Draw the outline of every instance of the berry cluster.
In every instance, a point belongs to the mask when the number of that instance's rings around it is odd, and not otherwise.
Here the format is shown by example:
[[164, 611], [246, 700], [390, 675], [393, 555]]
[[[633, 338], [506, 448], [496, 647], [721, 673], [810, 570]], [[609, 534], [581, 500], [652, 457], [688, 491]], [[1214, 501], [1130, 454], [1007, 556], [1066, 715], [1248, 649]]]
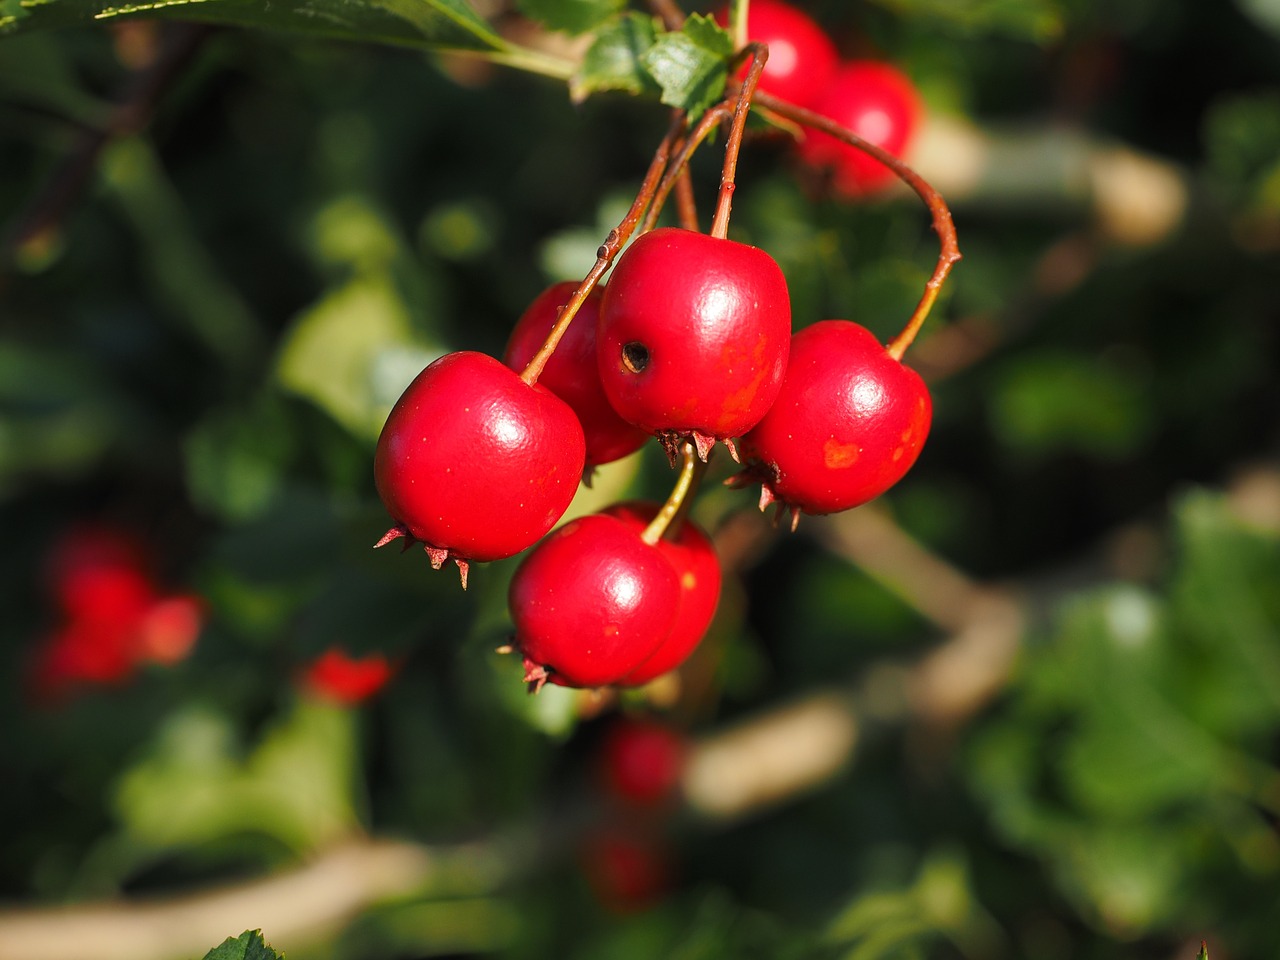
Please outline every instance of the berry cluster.
[[[741, 134], [756, 88], [768, 75], [769, 47], [754, 41], [743, 52], [751, 59], [739, 88], [695, 123], [678, 113], [628, 214], [601, 246], [596, 264], [580, 284], [557, 284], [536, 297], [516, 324], [502, 361], [470, 350], [447, 354], [421, 372], [390, 412], [374, 454], [376, 486], [395, 523], [378, 545], [402, 538], [423, 543], [434, 567], [453, 559], [465, 580], [470, 562], [508, 558], [531, 547], [510, 584], [509, 605], [526, 680], [535, 691], [547, 682], [574, 687], [636, 686], [679, 666], [704, 636], [718, 603], [722, 575], [711, 542], [685, 515], [712, 451], [720, 443], [743, 468], [731, 485], [761, 484], [761, 509], [773, 503], [792, 516], [833, 513], [863, 504], [895, 484], [915, 462], [930, 428], [931, 400], [921, 377], [900, 362], [958, 254], [947, 208], [933, 190], [891, 153], [840, 124], [775, 96], [768, 99], [774, 113], [810, 127], [905, 180], [929, 204], [944, 250], [915, 315], [887, 348], [863, 327], [846, 320], [823, 320], [793, 334], [790, 300], [784, 272], [766, 251], [727, 238]], [[632, 453], [653, 436], [682, 470], [666, 503], [623, 503], [565, 524], [548, 535], [593, 467]], [[716, 127], [731, 119], [721, 184], [710, 232], [699, 232], [687, 170], [689, 157]], [[679, 227], [656, 225], [664, 199], [683, 180]], [[751, 15], [784, 8], [760, 2]]]
[[145, 549], [133, 535], [114, 527], [94, 525], [72, 528], [54, 545], [47, 556], [44, 570], [45, 588], [58, 614], [58, 621], [36, 650], [33, 687], [43, 699], [56, 699], [84, 686], [119, 684], [129, 680], [143, 663], [174, 664], [188, 657], [204, 623], [204, 605], [198, 597], [188, 594], [171, 594], [161, 590], [149, 569]]

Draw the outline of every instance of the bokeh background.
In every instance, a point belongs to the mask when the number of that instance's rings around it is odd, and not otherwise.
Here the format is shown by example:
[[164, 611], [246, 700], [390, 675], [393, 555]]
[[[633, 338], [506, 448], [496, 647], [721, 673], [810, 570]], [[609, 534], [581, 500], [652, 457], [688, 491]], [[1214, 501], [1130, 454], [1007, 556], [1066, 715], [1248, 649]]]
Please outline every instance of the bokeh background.
[[[574, 105], [563, 83], [465, 57], [259, 31], [139, 21], [0, 36], [0, 684], [0, 958], [192, 957], [249, 927], [295, 958], [981, 958], [1191, 960], [1204, 939], [1214, 960], [1276, 956], [1280, 910], [1280, 7], [1272, 0], [831, 1], [808, 4], [847, 55], [892, 59], [917, 82], [930, 116], [909, 157], [951, 202], [964, 255], [908, 361], [931, 382], [934, 430], [913, 473], [875, 504], [786, 533], [756, 511], [754, 493], [722, 487], [731, 465], [718, 458], [692, 513], [715, 537], [727, 577], [713, 632], [680, 677], [622, 697], [549, 689], [526, 696], [517, 661], [494, 652], [510, 635], [504, 592], [516, 560], [476, 567], [467, 593], [420, 554], [370, 549], [389, 523], [372, 487], [371, 454], [385, 412], [421, 366], [448, 349], [499, 351], [523, 306], [552, 280], [580, 277], [629, 202], [668, 120], [657, 102], [608, 94]], [[834, 197], [794, 161], [785, 136], [760, 127], [745, 144], [731, 235], [770, 250], [789, 277], [796, 324], [848, 317], [889, 339], [906, 320], [938, 253], [923, 206], [906, 191], [859, 203]], [[624, 717], [662, 723], [688, 743], [681, 792], [642, 810], [613, 796], [597, 774], [612, 730]], [[602, 470], [571, 512], [670, 489], [667, 461], [657, 446]], [[140, 573], [126, 587], [61, 595], [57, 573], [84, 547], [131, 554]], [[331, 649], [388, 664], [336, 692], [307, 670]], [[569, 57], [578, 48], [493, 3], [483, 11], [503, 30]], [[140, 657], [102, 653], [125, 614], [93, 605], [123, 603], [148, 640]], [[693, 165], [704, 214], [711, 207], [721, 151], [709, 145]]]

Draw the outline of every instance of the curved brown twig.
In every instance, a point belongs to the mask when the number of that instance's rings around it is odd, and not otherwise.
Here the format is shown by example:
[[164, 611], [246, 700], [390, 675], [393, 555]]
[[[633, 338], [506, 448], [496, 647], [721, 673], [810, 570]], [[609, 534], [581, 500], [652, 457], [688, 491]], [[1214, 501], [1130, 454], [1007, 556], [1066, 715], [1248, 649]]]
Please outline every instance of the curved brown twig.
[[925, 286], [925, 291], [904, 328], [888, 345], [890, 355], [899, 360], [913, 341], [928, 315], [952, 267], [962, 258], [951, 213], [941, 194], [904, 161], [825, 116], [762, 92], [756, 95], [757, 104], [792, 122], [821, 131], [868, 154], [887, 166], [921, 198], [931, 212], [934, 228], [939, 237], [941, 248], [935, 268]]

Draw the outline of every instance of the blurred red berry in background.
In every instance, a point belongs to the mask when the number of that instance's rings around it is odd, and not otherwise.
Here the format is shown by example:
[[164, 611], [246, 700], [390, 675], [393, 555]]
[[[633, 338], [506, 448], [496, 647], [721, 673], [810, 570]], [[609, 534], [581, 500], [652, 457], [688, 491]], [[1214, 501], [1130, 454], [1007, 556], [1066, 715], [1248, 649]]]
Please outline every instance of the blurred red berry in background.
[[148, 554], [141, 542], [129, 532], [107, 525], [84, 525], [71, 528], [49, 549], [43, 568], [43, 587], [55, 609], [55, 625], [38, 643], [34, 654], [32, 691], [39, 700], [55, 701], [84, 686], [122, 684], [132, 678], [143, 662], [173, 665], [189, 656], [205, 622], [204, 602], [191, 594], [167, 595], [159, 589], [149, 569]]
[[658, 806], [674, 796], [683, 771], [687, 748], [686, 739], [677, 731], [653, 720], [623, 719], [614, 723], [604, 736], [599, 753], [600, 771], [604, 789], [613, 798], [632, 805], [647, 807]]
[[393, 664], [382, 654], [376, 653], [361, 657], [354, 657], [335, 647], [327, 650], [304, 668], [301, 679], [304, 689], [321, 698], [346, 705], [354, 705], [364, 701], [376, 694], [388, 683], [395, 671]]

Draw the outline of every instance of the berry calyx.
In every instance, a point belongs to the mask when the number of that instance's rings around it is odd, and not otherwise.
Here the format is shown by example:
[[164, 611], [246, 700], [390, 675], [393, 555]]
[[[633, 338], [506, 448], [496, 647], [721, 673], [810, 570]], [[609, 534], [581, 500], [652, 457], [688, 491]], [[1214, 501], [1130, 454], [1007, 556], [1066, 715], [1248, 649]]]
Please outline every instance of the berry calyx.
[[[588, 295], [541, 372], [538, 382], [564, 400], [579, 418], [586, 442], [586, 470], [624, 457], [639, 449], [648, 438], [647, 434], [623, 420], [609, 404], [600, 381], [596, 355], [596, 329], [603, 288], [597, 285]], [[577, 282], [566, 281], [552, 285], [536, 297], [525, 310], [512, 331], [503, 356], [504, 362], [515, 371], [523, 370], [540, 350], [557, 319], [561, 308], [568, 302], [578, 286]]]
[[761, 509], [776, 500], [796, 511], [822, 515], [852, 508], [879, 496], [901, 479], [917, 459], [929, 431], [933, 406], [926, 386], [918, 374], [895, 358], [868, 329], [847, 320], [826, 320], [807, 327], [793, 337], [787, 376], [775, 405], [754, 429], [742, 438], [742, 452], [748, 468], [735, 482], [762, 481]]
[[526, 556], [510, 581], [509, 606], [515, 628], [514, 646], [523, 655], [527, 681], [535, 691], [547, 682], [573, 687], [600, 687], [617, 683], [642, 664], [665, 640], [675, 621], [681, 587], [675, 570], [658, 549], [641, 538], [635, 528], [616, 517], [596, 514], [572, 520], [546, 538]]
[[[722, 575], [719, 560], [708, 536], [692, 521], [684, 518], [677, 528], [671, 527], [655, 546], [674, 568], [679, 578], [680, 592], [674, 625], [665, 640], [644, 662], [621, 681], [621, 686], [640, 686], [680, 666], [696, 648], [706, 634], [718, 606], [722, 583]], [[603, 513], [617, 517], [639, 532], [646, 529], [661, 508], [655, 503], [628, 502], [610, 506]]]
[[377, 546], [403, 535], [421, 541], [437, 570], [448, 558], [457, 562], [465, 586], [468, 561], [493, 561], [519, 553], [541, 538], [564, 513], [576, 491], [586, 459], [582, 429], [572, 409], [544, 386], [528, 383], [494, 357], [463, 350], [441, 357], [422, 371], [394, 405], [378, 440], [374, 466], [377, 491], [396, 524]]
[[[862, 138], [900, 158], [909, 149], [922, 117], [922, 105], [914, 84], [900, 69], [886, 62], [860, 60], [846, 63], [838, 69], [823, 94], [810, 104], [813, 111], [837, 122]], [[858, 197], [881, 190], [897, 178], [893, 171], [868, 154], [821, 131], [811, 129], [798, 146], [799, 156], [811, 166], [832, 169], [834, 188], [845, 196]]]
[[[769, 54], [758, 84], [759, 90], [803, 106], [810, 105], [822, 95], [838, 67], [839, 55], [833, 42], [820, 25], [804, 11], [778, 0], [752, 0], [747, 16], [746, 41], [767, 44]], [[715, 15], [722, 27], [728, 24], [727, 8], [722, 7]]]
[[611, 406], [627, 421], [663, 440], [672, 452], [683, 439], [692, 437], [703, 460], [715, 441], [731, 441], [754, 425], [772, 405], [786, 369], [791, 323], [789, 295], [782, 271], [767, 253], [750, 245], [678, 228], [659, 228], [637, 238], [618, 260], [601, 305], [597, 341], [600, 378]]

